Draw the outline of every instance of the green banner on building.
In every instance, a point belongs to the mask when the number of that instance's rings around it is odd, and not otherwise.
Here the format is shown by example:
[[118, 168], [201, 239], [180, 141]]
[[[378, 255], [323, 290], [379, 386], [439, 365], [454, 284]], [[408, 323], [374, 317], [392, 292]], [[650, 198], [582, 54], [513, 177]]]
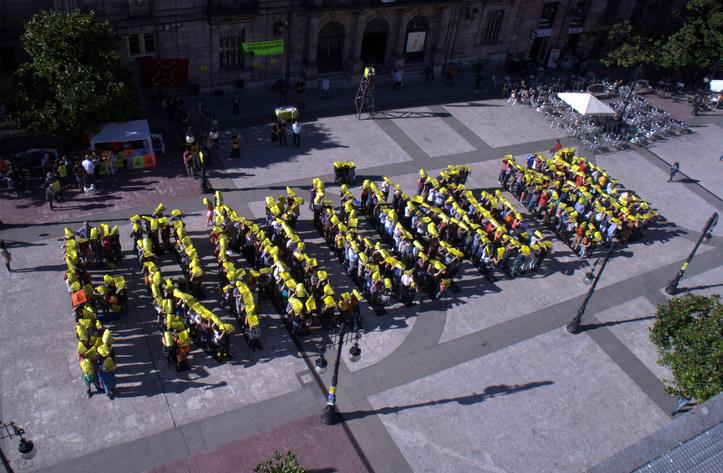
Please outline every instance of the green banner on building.
[[242, 43], [242, 47], [244, 54], [257, 57], [266, 56], [280, 55], [284, 53], [284, 42], [282, 38], [278, 40], [266, 41], [258, 42]]

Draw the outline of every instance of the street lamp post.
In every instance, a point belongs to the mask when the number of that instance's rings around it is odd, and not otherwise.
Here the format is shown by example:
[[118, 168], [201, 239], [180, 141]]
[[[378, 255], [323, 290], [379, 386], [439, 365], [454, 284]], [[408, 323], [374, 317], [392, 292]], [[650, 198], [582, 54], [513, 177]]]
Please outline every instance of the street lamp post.
[[[341, 324], [339, 329], [338, 340], [336, 346], [336, 352], [332, 379], [329, 387], [326, 404], [321, 417], [322, 422], [326, 425], [335, 425], [339, 420], [339, 414], [336, 408], [336, 395], [338, 383], [338, 376], [341, 359], [341, 355], [344, 343], [344, 338], [348, 331], [347, 325], [355, 322], [346, 321]], [[357, 361], [361, 354], [361, 350], [358, 345], [358, 340], [361, 336], [357, 330], [355, 330], [354, 340], [354, 344], [349, 351], [349, 358], [353, 361]], [[320, 356], [315, 363], [315, 368], [317, 372], [322, 373], [326, 370], [327, 363], [324, 357], [326, 349], [326, 343], [325, 341]]]
[[[24, 437], [25, 433], [24, 429], [20, 428], [13, 422], [6, 423], [0, 420], [0, 440], [15, 437], [19, 437], [18, 451], [20, 454], [22, 459], [29, 460], [35, 456], [36, 451], [33, 442]], [[9, 461], [0, 448], [0, 460], [8, 473], [13, 471]]]
[[602, 260], [598, 273], [596, 274], [591, 286], [576, 315], [566, 327], [568, 332], [572, 334], [576, 334], [580, 332], [580, 322], [585, 312], [587, 304], [592, 296], [600, 278], [614, 249], [614, 242], [610, 247]]
[[635, 86], [634, 82], [639, 76], [643, 69], [643, 65], [641, 62], [636, 68], [631, 75], [630, 80], [629, 91], [625, 98], [623, 103], [623, 107], [620, 113], [620, 117], [618, 119], [619, 123], [622, 124], [626, 110], [628, 106], [634, 92]]
[[675, 277], [665, 288], [665, 292], [670, 295], [675, 295], [678, 290], [678, 285], [683, 276], [688, 265], [695, 255], [696, 252], [704, 238], [712, 238], [712, 231], [718, 221], [718, 214], [716, 211], [708, 220], [704, 228], [702, 233], [688, 257]]

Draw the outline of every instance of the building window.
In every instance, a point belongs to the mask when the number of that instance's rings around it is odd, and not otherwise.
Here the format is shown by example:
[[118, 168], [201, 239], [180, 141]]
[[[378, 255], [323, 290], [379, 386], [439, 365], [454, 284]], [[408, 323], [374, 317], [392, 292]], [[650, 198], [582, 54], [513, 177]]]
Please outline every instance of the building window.
[[134, 57], [152, 55], [156, 53], [155, 37], [153, 33], [139, 33], [127, 36], [128, 48], [129, 57]]
[[150, 0], [128, 0], [129, 10], [129, 14], [132, 16], [148, 16], [150, 13]]
[[56, 11], [69, 12], [78, 8], [77, 4], [77, 0], [54, 0], [54, 7]]
[[583, 27], [589, 8], [590, 2], [586, 0], [578, 1], [575, 3], [572, 11], [570, 27]]
[[219, 38], [219, 65], [222, 70], [244, 69], [244, 57], [241, 44], [245, 41], [245, 29], [239, 30], [226, 30], [220, 31]]
[[482, 39], [483, 43], [497, 43], [499, 40], [499, 35], [501, 27], [504, 11], [501, 10], [488, 13], [483, 32]]
[[541, 29], [551, 28], [554, 22], [556, 13], [558, 8], [559, 4], [558, 2], [547, 2], [544, 6], [542, 12], [540, 19], [539, 18], [538, 28]]

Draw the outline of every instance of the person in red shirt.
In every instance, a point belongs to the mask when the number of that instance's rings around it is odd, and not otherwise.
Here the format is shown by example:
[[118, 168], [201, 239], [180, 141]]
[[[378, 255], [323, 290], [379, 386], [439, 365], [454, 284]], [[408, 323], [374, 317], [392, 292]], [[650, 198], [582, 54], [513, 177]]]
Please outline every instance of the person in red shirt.
[[557, 152], [561, 149], [561, 144], [558, 138], [550, 151], [551, 154], [555, 154]]

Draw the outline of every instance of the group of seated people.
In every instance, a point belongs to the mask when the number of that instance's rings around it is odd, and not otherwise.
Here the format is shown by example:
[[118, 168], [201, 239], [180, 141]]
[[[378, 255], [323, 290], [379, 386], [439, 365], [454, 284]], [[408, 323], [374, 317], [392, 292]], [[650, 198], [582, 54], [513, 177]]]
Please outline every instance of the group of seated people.
[[113, 314], [127, 313], [127, 294], [124, 277], [118, 276], [104, 275], [102, 284], [94, 288], [84, 250], [89, 241], [85, 236], [92, 232], [97, 239], [100, 232], [98, 228], [88, 228], [86, 223], [77, 233], [65, 227], [65, 236], [63, 254], [67, 267], [64, 277], [67, 289], [71, 296], [76, 325], [75, 335], [78, 341], [77, 355], [88, 398], [93, 395], [93, 386], [98, 393], [104, 392], [110, 399], [114, 398], [116, 391], [115, 373], [117, 368], [113, 356], [113, 341], [111, 331], [101, 322], [100, 318], [111, 318]]
[[629, 190], [622, 190], [617, 180], [611, 178], [604, 169], [575, 154], [575, 148], [565, 148], [559, 150], [549, 159], [539, 153], [530, 154], [525, 167], [517, 164], [512, 156], [508, 155], [503, 158], [499, 179], [500, 184], [511, 191], [532, 213], [549, 227], [581, 257], [589, 257], [595, 248], [601, 245], [609, 246], [615, 240], [626, 242], [642, 238], [648, 225], [659, 217], [659, 212]]
[[[176, 209], [172, 211], [170, 220], [164, 214], [165, 207], [159, 205], [151, 216], [132, 216], [132, 235], [145, 283], [158, 315], [158, 323], [164, 354], [170, 364], [174, 364], [178, 371], [187, 370], [191, 339], [198, 346], [207, 351], [219, 362], [227, 361], [230, 357], [229, 348], [229, 338], [234, 326], [222, 321], [219, 316], [202, 305], [198, 299], [202, 297], [201, 280], [203, 274], [198, 253], [186, 231], [182, 213]], [[166, 225], [173, 228], [174, 241], [169, 250], [174, 253], [184, 276], [175, 279], [163, 278], [159, 266], [160, 262], [154, 250], [153, 232]], [[157, 248], [164, 252], [161, 239]], [[169, 222], [164, 225], [158, 222]]]

